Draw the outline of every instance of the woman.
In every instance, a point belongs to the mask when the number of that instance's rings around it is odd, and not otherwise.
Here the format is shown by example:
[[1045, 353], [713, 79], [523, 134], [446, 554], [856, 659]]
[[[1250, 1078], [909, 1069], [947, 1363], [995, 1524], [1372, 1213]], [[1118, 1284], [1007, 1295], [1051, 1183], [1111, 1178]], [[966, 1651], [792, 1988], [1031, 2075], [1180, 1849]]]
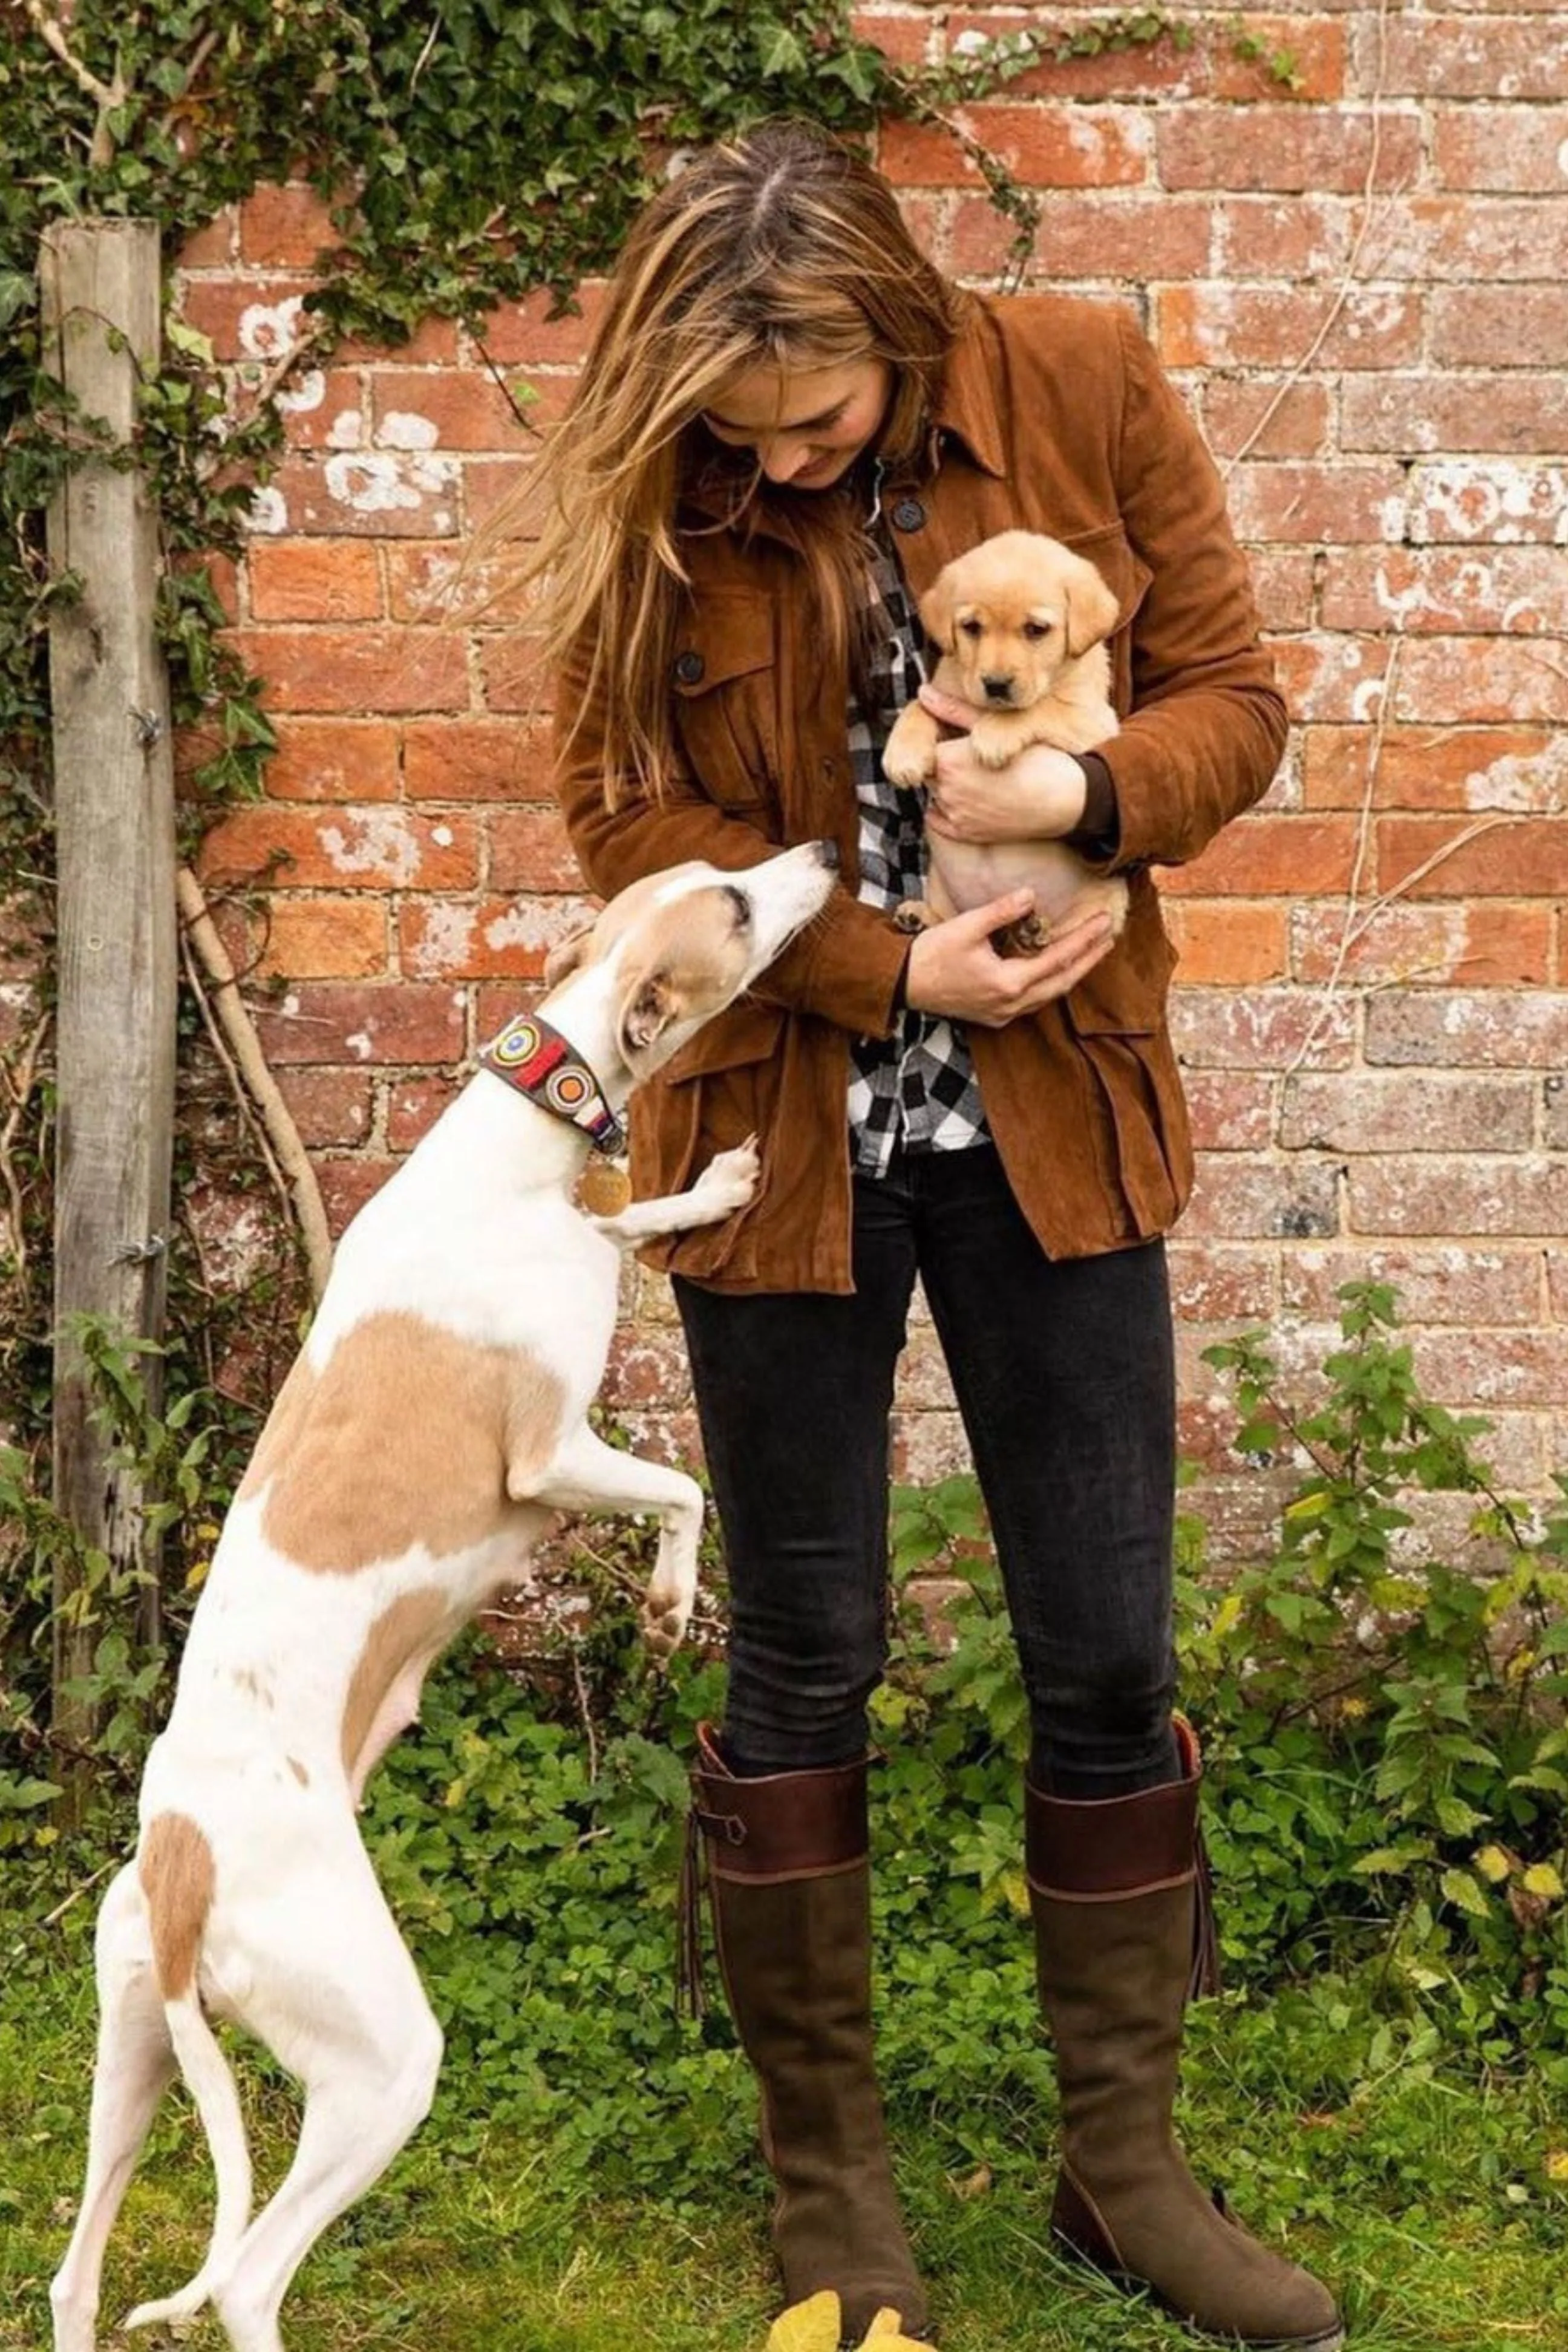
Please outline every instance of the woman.
[[[836, 840], [842, 886], [814, 929], [637, 1100], [636, 1189], [673, 1192], [715, 1151], [758, 1132], [765, 1177], [750, 1210], [647, 1253], [674, 1276], [728, 1562], [732, 1610], [726, 1720], [703, 1740], [694, 1783], [725, 1977], [741, 2038], [759, 2078], [786, 2300], [835, 2287], [855, 2339], [882, 2304], [919, 2334], [927, 2312], [892, 2189], [871, 2052], [865, 1709], [885, 1662], [889, 1409], [914, 1277], [923, 1279], [987, 1499], [1032, 1714], [1026, 1828], [1040, 1991], [1058, 2054], [1063, 2142], [1052, 2223], [1069, 2245], [1219, 2336], [1324, 2352], [1342, 2334], [1327, 2292], [1239, 2230], [1195, 2185], [1170, 2134], [1182, 2013], [1207, 1922], [1199, 1893], [1196, 1746], [1172, 1710], [1173, 1347], [1163, 1240], [1190, 1189], [1190, 1145], [1163, 1005], [1172, 960], [1148, 866], [1189, 858], [1268, 786], [1286, 730], [1215, 471], [1147, 346], [1121, 312], [1055, 298], [979, 299], [945, 282], [911, 245], [888, 186], [855, 155], [804, 127], [772, 126], [697, 156], [645, 209], [614, 276], [574, 404], [544, 461], [543, 531], [531, 565], [556, 673], [557, 786], [584, 873], [603, 894], [692, 856], [739, 867], [785, 841]], [[920, 891], [921, 808], [883, 778], [877, 751], [921, 677], [912, 604], [952, 555], [1019, 525], [1066, 541], [1100, 567], [1120, 604], [1110, 651], [1122, 729], [1100, 757], [1030, 750], [1005, 779], [1014, 834], [1061, 836], [1132, 888], [1122, 936], [1097, 918], [1021, 959], [997, 954], [991, 935], [1028, 903], [1007, 898], [907, 940], [890, 910]], [[959, 737], [944, 745], [926, 823], [971, 838], [995, 837], [999, 793]]]

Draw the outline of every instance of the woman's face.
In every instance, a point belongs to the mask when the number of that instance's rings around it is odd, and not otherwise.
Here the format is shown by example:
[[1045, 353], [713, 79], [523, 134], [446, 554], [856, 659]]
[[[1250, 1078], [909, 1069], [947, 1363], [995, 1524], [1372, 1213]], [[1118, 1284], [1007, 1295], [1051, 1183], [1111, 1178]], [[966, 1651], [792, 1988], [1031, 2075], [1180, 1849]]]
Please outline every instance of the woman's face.
[[702, 421], [715, 439], [726, 446], [753, 453], [763, 474], [774, 485], [809, 491], [826, 490], [837, 483], [880, 429], [893, 389], [893, 370], [885, 360], [868, 358], [821, 368], [762, 364], [734, 378], [702, 413]]

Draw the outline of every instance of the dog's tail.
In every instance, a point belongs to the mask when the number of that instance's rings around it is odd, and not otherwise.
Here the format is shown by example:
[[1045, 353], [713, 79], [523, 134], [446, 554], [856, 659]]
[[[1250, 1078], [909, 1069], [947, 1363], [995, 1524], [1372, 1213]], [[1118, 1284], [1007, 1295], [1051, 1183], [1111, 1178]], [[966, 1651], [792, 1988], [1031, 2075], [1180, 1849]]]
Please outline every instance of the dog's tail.
[[216, 2211], [207, 2252], [198, 2273], [176, 2294], [137, 2306], [123, 2324], [127, 2329], [191, 2317], [206, 2303], [249, 2222], [252, 2193], [251, 2166], [237, 2090], [228, 2063], [201, 2007], [196, 1966], [215, 1887], [214, 1861], [205, 1835], [187, 1816], [160, 1815], [149, 1827], [139, 1855], [139, 1874], [148, 1906], [155, 1968], [173, 2051], [206, 2135], [216, 2176]]

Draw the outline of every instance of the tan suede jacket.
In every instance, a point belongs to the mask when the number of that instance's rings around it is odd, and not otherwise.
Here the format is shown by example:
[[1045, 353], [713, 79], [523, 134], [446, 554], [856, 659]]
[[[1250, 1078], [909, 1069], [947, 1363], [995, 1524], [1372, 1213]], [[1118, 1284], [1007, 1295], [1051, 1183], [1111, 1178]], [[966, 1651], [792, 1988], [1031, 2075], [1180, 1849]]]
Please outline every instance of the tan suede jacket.
[[[1115, 852], [1100, 863], [1130, 877], [1131, 913], [1117, 946], [1070, 995], [1001, 1029], [968, 1031], [989, 1125], [1016, 1197], [1047, 1255], [1067, 1258], [1121, 1248], [1170, 1228], [1191, 1191], [1192, 1160], [1186, 1114], [1165, 1017], [1172, 950], [1148, 866], [1188, 861], [1267, 789], [1283, 749], [1287, 721], [1215, 467], [1147, 343], [1121, 310], [1047, 295], [981, 299], [949, 361], [926, 464], [884, 484], [882, 498], [911, 591], [921, 596], [948, 559], [1014, 526], [1054, 535], [1093, 560], [1121, 600], [1110, 651], [1121, 732], [1104, 748], [1116, 803]], [[907, 942], [884, 914], [858, 902], [858, 814], [847, 751], [847, 675], [826, 664], [805, 617], [800, 562], [779, 536], [752, 541], [710, 526], [681, 533], [694, 588], [669, 677], [686, 775], [674, 795], [606, 810], [592, 716], [554, 781], [589, 885], [607, 898], [638, 877], [696, 856], [728, 868], [755, 862], [777, 845], [831, 836], [843, 863], [830, 909], [767, 973], [753, 995], [714, 1022], [633, 1099], [633, 1178], [638, 1196], [679, 1191], [714, 1153], [758, 1133], [764, 1171], [757, 1199], [736, 1218], [654, 1244], [647, 1260], [726, 1290], [850, 1290], [850, 1184], [846, 1108], [850, 1037], [889, 1034]]]

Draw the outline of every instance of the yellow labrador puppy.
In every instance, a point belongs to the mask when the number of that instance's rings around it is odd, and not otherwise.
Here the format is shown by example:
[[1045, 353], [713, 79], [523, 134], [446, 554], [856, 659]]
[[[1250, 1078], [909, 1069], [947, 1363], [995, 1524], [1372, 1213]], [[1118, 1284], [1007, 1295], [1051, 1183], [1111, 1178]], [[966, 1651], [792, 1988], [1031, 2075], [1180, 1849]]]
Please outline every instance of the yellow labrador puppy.
[[[945, 567], [919, 607], [924, 628], [942, 652], [931, 684], [974, 709], [970, 746], [980, 763], [1001, 771], [1027, 747], [1040, 742], [1074, 754], [1097, 747], [1119, 731], [1110, 696], [1109, 635], [1118, 619], [1118, 602], [1093, 563], [1047, 536], [1014, 530], [990, 538]], [[1060, 841], [1040, 838], [963, 842], [931, 835], [926, 899], [905, 901], [897, 917], [905, 929], [919, 929], [1026, 885], [1036, 891], [1036, 914], [1009, 928], [1008, 943], [1019, 952], [1035, 951], [1062, 923], [1104, 910], [1119, 933], [1127, 913], [1127, 886], [1121, 877], [1098, 875]], [[917, 701], [900, 713], [883, 754], [884, 772], [894, 783], [911, 788], [931, 781], [942, 730], [938, 720]]]

